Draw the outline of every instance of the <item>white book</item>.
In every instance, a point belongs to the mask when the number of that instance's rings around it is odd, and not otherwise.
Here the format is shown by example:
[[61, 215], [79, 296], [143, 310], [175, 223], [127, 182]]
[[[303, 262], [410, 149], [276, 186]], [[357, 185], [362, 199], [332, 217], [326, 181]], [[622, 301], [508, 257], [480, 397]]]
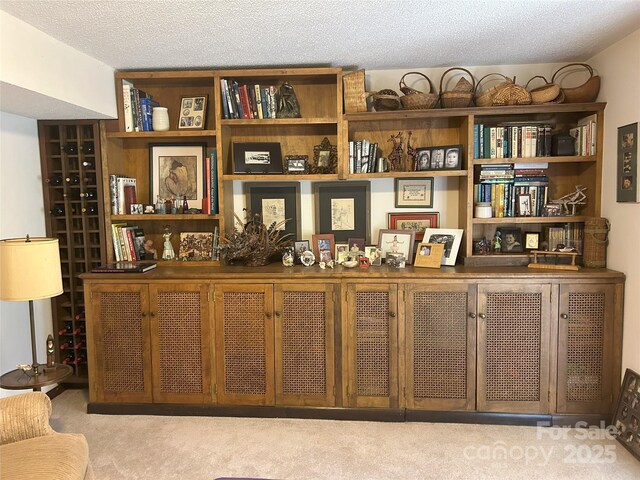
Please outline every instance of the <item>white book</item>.
[[125, 80], [123, 80], [123, 86], [122, 84], [123, 94], [123, 109], [125, 128], [125, 132], [134, 132], [134, 124], [132, 107], [131, 98], [131, 89], [134, 85], [132, 83]]

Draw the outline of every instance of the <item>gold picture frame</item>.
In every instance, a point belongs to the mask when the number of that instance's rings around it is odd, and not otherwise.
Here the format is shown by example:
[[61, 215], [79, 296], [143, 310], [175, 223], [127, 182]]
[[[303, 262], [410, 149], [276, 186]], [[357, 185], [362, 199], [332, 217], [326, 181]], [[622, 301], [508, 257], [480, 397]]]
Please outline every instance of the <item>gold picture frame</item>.
[[444, 244], [438, 243], [419, 243], [417, 248], [414, 262], [414, 266], [419, 267], [436, 268], [440, 268], [444, 251]]
[[207, 112], [208, 95], [198, 95], [194, 96], [185, 96], [181, 97], [178, 120], [178, 130], [202, 130], [205, 128]]

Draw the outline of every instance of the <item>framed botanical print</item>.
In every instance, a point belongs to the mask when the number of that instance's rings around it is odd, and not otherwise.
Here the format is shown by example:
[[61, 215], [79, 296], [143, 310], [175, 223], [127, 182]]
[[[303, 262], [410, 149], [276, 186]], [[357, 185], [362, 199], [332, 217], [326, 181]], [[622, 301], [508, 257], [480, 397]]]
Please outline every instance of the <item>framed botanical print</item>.
[[313, 184], [315, 208], [315, 227], [316, 233], [332, 233], [335, 237], [336, 242], [347, 242], [349, 238], [364, 238], [367, 244], [370, 237], [370, 183], [366, 181], [358, 181], [356, 182], [318, 182]]
[[162, 200], [176, 198], [180, 205], [186, 196], [189, 206], [199, 208], [202, 204], [204, 177], [204, 163], [206, 144], [202, 143], [185, 143], [183, 144], [150, 144], [149, 148], [150, 154], [150, 196], [151, 202], [155, 202], [158, 197]]
[[429, 208], [433, 207], [433, 195], [434, 177], [426, 177], [422, 178], [395, 178], [395, 207], [400, 208]]
[[246, 196], [246, 205], [248, 210], [253, 213], [260, 213], [263, 222], [267, 227], [274, 223], [278, 224], [285, 220], [287, 221], [278, 229], [284, 234], [290, 234], [290, 238], [301, 238], [300, 186], [299, 182], [245, 182], [244, 187], [244, 192]]

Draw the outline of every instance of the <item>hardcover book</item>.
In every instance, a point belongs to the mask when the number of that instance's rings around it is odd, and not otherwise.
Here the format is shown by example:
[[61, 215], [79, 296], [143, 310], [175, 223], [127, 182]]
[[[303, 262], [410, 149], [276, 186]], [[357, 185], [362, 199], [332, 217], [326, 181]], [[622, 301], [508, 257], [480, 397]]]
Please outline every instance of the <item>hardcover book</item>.
[[120, 262], [113, 263], [107, 264], [92, 269], [92, 273], [144, 273], [157, 267], [157, 263]]

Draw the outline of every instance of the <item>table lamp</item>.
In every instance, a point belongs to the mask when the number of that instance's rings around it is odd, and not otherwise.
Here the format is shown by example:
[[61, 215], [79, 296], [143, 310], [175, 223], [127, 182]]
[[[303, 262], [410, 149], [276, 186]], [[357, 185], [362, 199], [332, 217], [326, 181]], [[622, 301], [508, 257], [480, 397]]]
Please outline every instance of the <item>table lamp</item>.
[[29, 238], [28, 234], [26, 238], [0, 240], [0, 301], [29, 301], [32, 355], [32, 375], [39, 375], [36, 348], [33, 301], [53, 297], [63, 293], [58, 240], [49, 238]]

